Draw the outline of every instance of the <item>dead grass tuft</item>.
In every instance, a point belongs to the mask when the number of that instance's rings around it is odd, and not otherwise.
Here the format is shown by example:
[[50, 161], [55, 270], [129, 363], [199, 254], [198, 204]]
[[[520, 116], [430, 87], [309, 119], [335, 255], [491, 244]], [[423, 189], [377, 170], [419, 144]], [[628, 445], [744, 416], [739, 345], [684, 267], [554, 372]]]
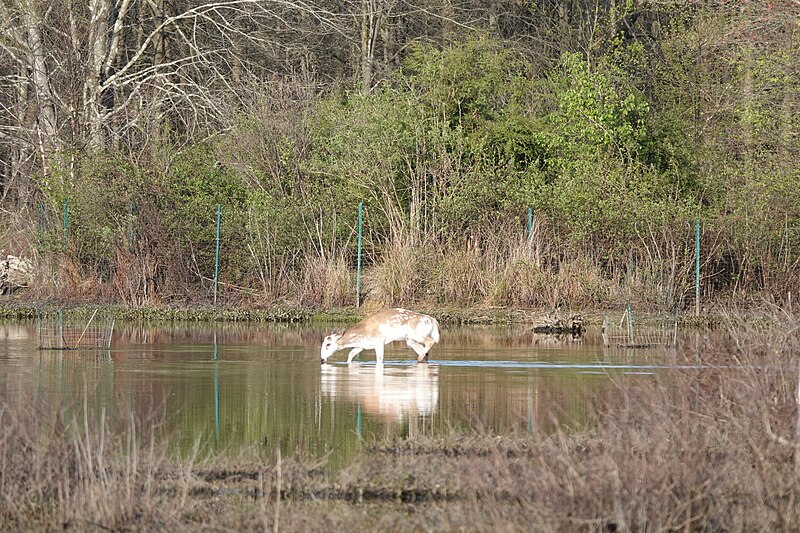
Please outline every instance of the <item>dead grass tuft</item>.
[[355, 292], [354, 280], [342, 253], [332, 253], [325, 255], [314, 253], [305, 255], [304, 268], [304, 277], [300, 286], [300, 303], [328, 307], [341, 306], [353, 301]]

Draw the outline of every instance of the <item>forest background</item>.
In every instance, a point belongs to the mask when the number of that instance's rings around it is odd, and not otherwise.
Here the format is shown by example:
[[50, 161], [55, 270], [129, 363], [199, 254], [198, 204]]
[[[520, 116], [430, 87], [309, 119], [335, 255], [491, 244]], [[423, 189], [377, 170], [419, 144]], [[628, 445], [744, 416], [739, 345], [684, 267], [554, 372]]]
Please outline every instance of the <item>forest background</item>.
[[705, 302], [725, 302], [769, 298], [785, 301], [798, 291], [800, 250], [800, 64], [800, 1], [584, 0], [228, 0], [211, 3], [193, 0], [4, 0], [0, 12], [0, 251], [29, 258], [37, 267], [33, 295], [143, 306], [206, 304], [214, 297], [217, 203], [221, 212], [219, 302], [235, 306], [337, 306], [355, 303], [358, 205], [364, 204], [363, 295], [382, 304], [471, 305], [580, 308], [630, 302], [654, 310], [674, 310], [694, 305], [695, 221], [701, 221], [701, 289]]

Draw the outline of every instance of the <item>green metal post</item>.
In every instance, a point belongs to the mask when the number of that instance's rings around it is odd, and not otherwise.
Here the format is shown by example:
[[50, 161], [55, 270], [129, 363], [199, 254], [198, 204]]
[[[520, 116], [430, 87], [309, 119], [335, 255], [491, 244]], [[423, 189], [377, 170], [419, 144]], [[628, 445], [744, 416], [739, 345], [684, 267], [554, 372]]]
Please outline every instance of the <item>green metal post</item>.
[[211, 359], [214, 361], [214, 388], [215, 410], [215, 437], [217, 441], [219, 440], [220, 414], [219, 387], [219, 346], [217, 340], [216, 331], [214, 334], [214, 351]]
[[129, 251], [133, 254], [134, 247], [135, 233], [134, 224], [135, 216], [134, 203], [131, 201], [129, 211]]
[[361, 421], [362, 417], [361, 415], [360, 400], [357, 405], [357, 428], [356, 426], [358, 439], [360, 441], [362, 436], [361, 427]]
[[64, 349], [63, 325], [63, 313], [61, 308], [60, 307], [58, 311], [59, 327], [59, 349], [62, 350]]
[[634, 343], [633, 322], [631, 308], [631, 306], [628, 302], [627, 307], [627, 320], [628, 324], [629, 342], [632, 347]]
[[528, 217], [527, 219], [528, 239], [531, 240], [532, 238], [533, 216], [532, 208], [528, 208], [528, 214], [527, 212]]
[[530, 369], [527, 374], [527, 422], [527, 432], [531, 434], [532, 428], [532, 412], [533, 410], [532, 399], [531, 382]]
[[696, 221], [696, 233], [695, 260], [695, 313], [698, 317], [700, 313], [700, 235], [701, 223], [698, 218]]
[[357, 269], [356, 292], [356, 303], [357, 307], [360, 307], [360, 300], [361, 294], [360, 295], [361, 280], [361, 266], [362, 244], [363, 222], [363, 202], [360, 201], [358, 211], [358, 224], [357, 259]]
[[220, 236], [221, 214], [221, 205], [217, 203], [217, 214], [216, 237], [215, 271], [214, 278], [214, 304], [216, 305], [217, 301], [218, 289], [219, 263], [220, 253]]
[[68, 204], [68, 200], [65, 199], [63, 205], [63, 226], [64, 236], [65, 242], [67, 239], [68, 231], [69, 209]]

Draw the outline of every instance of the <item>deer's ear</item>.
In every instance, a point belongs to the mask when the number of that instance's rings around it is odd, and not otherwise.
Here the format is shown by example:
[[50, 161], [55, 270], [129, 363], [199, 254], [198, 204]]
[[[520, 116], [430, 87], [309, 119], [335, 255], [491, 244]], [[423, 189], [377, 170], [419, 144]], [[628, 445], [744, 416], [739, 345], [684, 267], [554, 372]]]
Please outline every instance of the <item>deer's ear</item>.
[[339, 336], [343, 335], [344, 331], [344, 329], [340, 329], [333, 331], [331, 334], [331, 336]]

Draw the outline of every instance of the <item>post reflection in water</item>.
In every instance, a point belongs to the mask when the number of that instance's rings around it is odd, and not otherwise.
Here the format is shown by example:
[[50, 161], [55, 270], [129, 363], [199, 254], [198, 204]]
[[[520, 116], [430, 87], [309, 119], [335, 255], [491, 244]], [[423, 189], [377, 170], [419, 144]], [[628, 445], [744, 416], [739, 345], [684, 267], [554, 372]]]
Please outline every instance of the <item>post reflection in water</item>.
[[408, 417], [432, 416], [437, 408], [439, 392], [439, 369], [437, 365], [422, 363], [408, 366], [386, 366], [382, 368], [371, 365], [360, 364], [340, 365], [322, 365], [321, 376], [321, 394], [336, 400], [344, 400], [358, 404], [363, 412], [386, 420], [401, 421]]

